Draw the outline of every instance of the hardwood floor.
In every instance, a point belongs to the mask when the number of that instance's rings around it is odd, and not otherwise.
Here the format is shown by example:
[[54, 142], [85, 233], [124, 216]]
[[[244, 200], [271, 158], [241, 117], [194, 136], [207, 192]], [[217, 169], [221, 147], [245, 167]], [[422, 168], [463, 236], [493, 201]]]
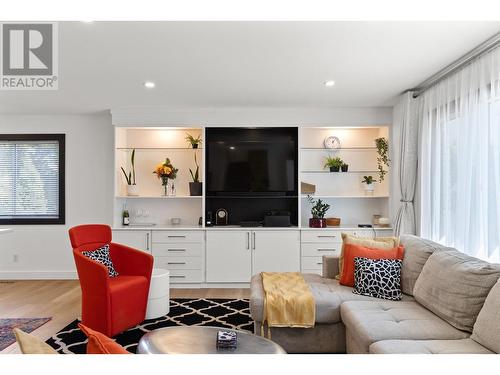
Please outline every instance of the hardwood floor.
[[[78, 280], [31, 280], [27, 281], [0, 281], [0, 317], [4, 318], [45, 317], [53, 317], [50, 321], [31, 333], [44, 340], [50, 337], [72, 321], [80, 316], [81, 310], [81, 293]], [[170, 289], [170, 298], [250, 298], [250, 289], [218, 289], [207, 288], [203, 289]], [[17, 344], [12, 344], [0, 353], [20, 353]]]

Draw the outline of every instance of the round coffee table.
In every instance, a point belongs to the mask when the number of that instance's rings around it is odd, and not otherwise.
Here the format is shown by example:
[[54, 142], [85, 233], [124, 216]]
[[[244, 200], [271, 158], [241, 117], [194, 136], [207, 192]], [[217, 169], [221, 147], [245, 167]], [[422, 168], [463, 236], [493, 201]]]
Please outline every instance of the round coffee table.
[[[176, 327], [170, 327], [154, 330], [144, 335], [139, 342], [137, 352], [139, 354], [286, 354], [282, 347], [270, 340], [244, 331], [238, 331], [217, 327], [185, 326], [180, 326]], [[216, 336], [218, 330], [228, 330], [237, 332], [237, 348], [233, 349], [217, 349], [216, 344]]]

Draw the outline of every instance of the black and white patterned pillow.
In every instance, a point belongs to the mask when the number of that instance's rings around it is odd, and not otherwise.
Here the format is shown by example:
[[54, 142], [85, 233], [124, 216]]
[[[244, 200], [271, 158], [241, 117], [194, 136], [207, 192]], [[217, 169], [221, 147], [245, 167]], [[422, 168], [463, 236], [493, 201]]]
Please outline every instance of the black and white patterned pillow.
[[401, 300], [402, 296], [401, 289], [401, 272], [402, 260], [382, 259], [374, 260], [357, 256], [354, 260], [355, 264], [355, 285], [353, 293], [368, 296], [391, 300]]
[[108, 270], [109, 277], [114, 277], [119, 275], [115, 269], [110, 256], [109, 249], [109, 244], [107, 244], [102, 247], [92, 251], [83, 251], [82, 254], [87, 257], [100, 263], [106, 266]]

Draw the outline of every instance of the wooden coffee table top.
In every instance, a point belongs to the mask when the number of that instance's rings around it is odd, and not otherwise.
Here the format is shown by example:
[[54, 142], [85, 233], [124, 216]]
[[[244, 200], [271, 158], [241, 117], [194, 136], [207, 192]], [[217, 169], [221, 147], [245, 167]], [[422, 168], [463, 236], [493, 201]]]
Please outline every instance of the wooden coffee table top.
[[[229, 329], [217, 327], [185, 326], [179, 326], [177, 327], [169, 327], [155, 330], [144, 335], [140, 340], [137, 351], [138, 354], [286, 354], [282, 347], [270, 340], [244, 331], [237, 331]], [[218, 330], [227, 330], [237, 332], [237, 349], [217, 349], [216, 344], [216, 338]]]

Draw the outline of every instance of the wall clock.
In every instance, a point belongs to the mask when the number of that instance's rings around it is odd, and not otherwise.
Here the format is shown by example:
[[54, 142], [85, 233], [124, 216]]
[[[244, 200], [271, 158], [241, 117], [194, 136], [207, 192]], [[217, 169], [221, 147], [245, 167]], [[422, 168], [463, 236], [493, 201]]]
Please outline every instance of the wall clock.
[[341, 144], [339, 138], [335, 136], [329, 136], [325, 138], [324, 143], [325, 148], [333, 149], [336, 150], [341, 148]]
[[216, 211], [216, 225], [227, 225], [228, 221], [228, 214], [226, 210], [222, 208]]

